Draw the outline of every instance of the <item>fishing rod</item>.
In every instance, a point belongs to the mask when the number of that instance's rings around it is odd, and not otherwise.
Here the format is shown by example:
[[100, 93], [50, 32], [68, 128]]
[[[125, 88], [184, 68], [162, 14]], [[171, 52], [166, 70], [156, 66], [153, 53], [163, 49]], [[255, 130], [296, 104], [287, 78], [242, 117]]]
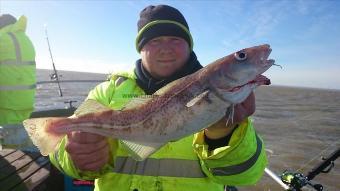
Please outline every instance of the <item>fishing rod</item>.
[[[321, 173], [326, 173], [330, 172], [330, 171], [334, 166], [334, 162], [340, 155], [340, 148], [339, 148], [327, 157], [325, 159], [323, 156], [322, 160], [324, 160], [321, 162], [313, 169], [308, 173], [307, 178], [308, 180], [312, 180], [315, 176]], [[326, 169], [327, 168], [329, 169]]]
[[59, 93], [60, 97], [64, 96], [63, 95], [60, 84], [59, 79], [59, 78], [55, 65], [52, 54], [51, 50], [48, 36], [47, 31], [47, 26], [46, 24], [44, 25], [45, 29], [45, 34], [49, 50], [50, 56], [52, 63], [54, 73], [51, 74], [50, 77], [51, 80], [56, 80], [58, 85]]
[[[59, 80], [59, 83], [97, 83], [97, 82], [99, 83], [105, 81], [103, 80]], [[36, 83], [39, 84], [43, 84], [54, 83], [58, 83], [55, 81], [40, 81]]]
[[305, 176], [301, 173], [288, 171], [287, 170], [283, 172], [280, 176], [278, 176], [269, 169], [265, 167], [265, 172], [274, 180], [278, 183], [279, 183], [282, 188], [287, 191], [301, 191], [301, 188], [308, 186], [315, 190], [320, 191], [324, 190], [323, 189], [323, 185], [321, 184], [315, 184], [311, 182], [312, 179], [321, 173], [327, 173], [331, 171], [331, 170], [334, 166], [334, 162], [340, 155], [340, 148], [338, 148], [338, 149], [325, 158], [323, 157], [321, 162], [314, 167], [308, 174], [309, 175]]

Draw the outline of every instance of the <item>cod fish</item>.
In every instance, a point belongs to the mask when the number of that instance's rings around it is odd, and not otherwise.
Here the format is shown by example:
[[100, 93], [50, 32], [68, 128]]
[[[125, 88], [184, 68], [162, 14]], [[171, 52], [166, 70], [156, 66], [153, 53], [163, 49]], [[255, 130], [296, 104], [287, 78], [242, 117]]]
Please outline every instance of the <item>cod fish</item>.
[[121, 140], [122, 144], [135, 160], [143, 160], [153, 153], [168, 142], [177, 140], [206, 128], [215, 123], [226, 115], [227, 110], [232, 111], [233, 106], [244, 101], [255, 88], [260, 85], [269, 85], [270, 81], [266, 76], [260, 75], [274, 65], [274, 60], [268, 58], [271, 52], [271, 47], [267, 44], [243, 49], [217, 60], [198, 71], [192, 74], [174, 81], [159, 90], [150, 96], [139, 97], [133, 98], [122, 110], [113, 110], [104, 106], [93, 100], [87, 100], [81, 105], [72, 117], [68, 117], [34, 118], [25, 120], [23, 124], [33, 142], [45, 156], [54, 151], [57, 145], [66, 134], [73, 131], [79, 131], [92, 133]]

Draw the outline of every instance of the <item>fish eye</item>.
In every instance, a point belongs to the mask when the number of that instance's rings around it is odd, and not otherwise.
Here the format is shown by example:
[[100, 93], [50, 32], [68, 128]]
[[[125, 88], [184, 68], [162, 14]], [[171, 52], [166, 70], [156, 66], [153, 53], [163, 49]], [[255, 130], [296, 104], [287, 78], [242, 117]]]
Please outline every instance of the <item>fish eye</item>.
[[237, 60], [242, 61], [247, 59], [247, 54], [245, 52], [241, 51], [237, 52], [234, 54], [234, 55]]

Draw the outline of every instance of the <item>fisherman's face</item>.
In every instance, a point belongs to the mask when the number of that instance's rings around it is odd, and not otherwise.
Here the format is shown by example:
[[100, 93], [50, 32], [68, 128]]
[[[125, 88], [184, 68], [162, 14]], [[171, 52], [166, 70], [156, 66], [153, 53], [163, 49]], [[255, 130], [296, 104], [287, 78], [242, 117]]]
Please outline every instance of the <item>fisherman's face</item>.
[[161, 79], [169, 77], [179, 70], [185, 65], [189, 58], [190, 54], [190, 49], [188, 43], [183, 39], [178, 37], [170, 36], [162, 36], [153, 39], [146, 43], [141, 50], [141, 55], [142, 63], [144, 67], [152, 76], [158, 79]]

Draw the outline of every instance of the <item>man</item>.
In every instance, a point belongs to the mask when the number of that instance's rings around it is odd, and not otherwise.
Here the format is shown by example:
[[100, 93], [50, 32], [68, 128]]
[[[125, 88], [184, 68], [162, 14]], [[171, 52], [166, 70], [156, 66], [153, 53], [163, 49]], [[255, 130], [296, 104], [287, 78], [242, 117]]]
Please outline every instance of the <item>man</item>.
[[[251, 122], [248, 118], [255, 110], [255, 99], [253, 93], [241, 104], [237, 105], [233, 124], [226, 127], [226, 118], [222, 119], [215, 124], [195, 134], [174, 142], [170, 142], [144, 161], [134, 161], [122, 147], [120, 141], [88, 133], [74, 132], [70, 134], [64, 139], [55, 153], [50, 155], [51, 161], [62, 171], [70, 176], [82, 179], [95, 179], [95, 190], [132, 190], [136, 191], [153, 190], [223, 190], [225, 185], [246, 185], [253, 184], [259, 180], [267, 163], [262, 141], [256, 134]], [[133, 72], [124, 72], [114, 75], [110, 81], [102, 83], [90, 92], [87, 99], [93, 99], [113, 109], [120, 109], [132, 99], [123, 95], [140, 95], [151, 94], [170, 82], [179, 78], [190, 74], [202, 68], [193, 51], [193, 41], [186, 21], [182, 14], [175, 8], [165, 5], [149, 6], [142, 10], [138, 24], [138, 34], [136, 40], [136, 47], [142, 58], [136, 62], [136, 66]]]
[[32, 43], [25, 33], [27, 20], [25, 16], [21, 16], [18, 21], [13, 15], [5, 14], [0, 16], [0, 126], [2, 126], [5, 133], [4, 138], [4, 145], [9, 146], [25, 148], [26, 146], [30, 147], [33, 146], [29, 141], [28, 137], [26, 132], [21, 124], [23, 120], [28, 119], [34, 108], [34, 102], [36, 82], [35, 51]]

